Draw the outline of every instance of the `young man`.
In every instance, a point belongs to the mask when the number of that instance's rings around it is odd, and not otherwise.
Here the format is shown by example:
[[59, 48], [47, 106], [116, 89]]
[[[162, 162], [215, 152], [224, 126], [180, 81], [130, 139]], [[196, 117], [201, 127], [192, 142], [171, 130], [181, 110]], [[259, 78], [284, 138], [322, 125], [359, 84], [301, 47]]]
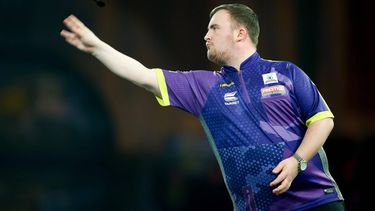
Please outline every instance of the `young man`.
[[322, 146], [333, 128], [333, 115], [314, 84], [304, 72], [295, 65], [289, 62], [263, 60], [256, 51], [259, 32], [258, 16], [248, 7], [240, 4], [224, 4], [212, 10], [207, 33], [204, 38], [206, 42], [208, 60], [223, 66], [220, 71], [199, 70], [184, 72], [147, 68], [137, 61], [117, 51], [99, 39], [85, 25], [72, 15], [65, 19], [64, 23], [70, 31], [62, 30], [61, 34], [67, 42], [85, 52], [92, 54], [112, 71], [139, 86], [152, 92], [162, 106], [175, 106], [192, 114], [199, 118], [205, 130], [218, 161], [235, 210], [305, 210], [309, 209], [326, 210], [344, 210], [343, 199], [338, 187], [328, 171], [328, 162]]

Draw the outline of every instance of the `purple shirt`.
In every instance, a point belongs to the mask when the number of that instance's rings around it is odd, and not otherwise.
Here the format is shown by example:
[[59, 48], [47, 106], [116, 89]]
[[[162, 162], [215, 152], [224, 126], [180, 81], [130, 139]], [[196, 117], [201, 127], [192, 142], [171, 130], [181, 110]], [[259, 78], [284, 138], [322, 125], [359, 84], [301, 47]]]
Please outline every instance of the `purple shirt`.
[[239, 71], [231, 67], [224, 66], [219, 72], [202, 70], [188, 71], [180, 71], [156, 70], [162, 97], [157, 99], [162, 106], [175, 106], [198, 117], [204, 128], [212, 148], [218, 161], [227, 187], [236, 210], [303, 210], [336, 200], [344, 200], [335, 182], [328, 171], [328, 161], [322, 148], [309, 162], [307, 170], [301, 173], [296, 177], [288, 191], [278, 196], [272, 193], [273, 188], [268, 185], [278, 176], [272, 173], [272, 169], [282, 160], [293, 155], [300, 144], [308, 126], [312, 123], [321, 119], [334, 117], [314, 84], [302, 70], [290, 62], [271, 61], [260, 58], [259, 53], [255, 53], [242, 63]]

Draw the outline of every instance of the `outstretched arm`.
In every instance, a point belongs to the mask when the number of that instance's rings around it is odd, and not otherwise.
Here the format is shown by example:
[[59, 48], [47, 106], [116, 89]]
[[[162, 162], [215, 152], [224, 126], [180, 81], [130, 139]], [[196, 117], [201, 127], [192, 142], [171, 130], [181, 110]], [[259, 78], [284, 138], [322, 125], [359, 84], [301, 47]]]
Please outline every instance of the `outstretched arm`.
[[146, 89], [157, 96], [161, 96], [155, 71], [146, 67], [135, 59], [121, 53], [102, 41], [75, 16], [70, 14], [63, 22], [69, 30], [62, 30], [60, 34], [70, 44], [80, 50], [94, 56], [108, 68], [113, 72], [135, 84]]

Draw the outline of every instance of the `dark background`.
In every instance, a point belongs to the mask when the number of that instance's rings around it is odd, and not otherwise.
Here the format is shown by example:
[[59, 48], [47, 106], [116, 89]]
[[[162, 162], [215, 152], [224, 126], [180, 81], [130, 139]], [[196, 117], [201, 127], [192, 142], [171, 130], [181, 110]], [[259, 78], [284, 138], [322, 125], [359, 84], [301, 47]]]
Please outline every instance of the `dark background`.
[[[170, 0], [148, 1], [106, 0], [107, 6], [100, 9], [92, 0], [0, 0], [0, 207], [0, 211], [130, 210], [232, 210], [232, 205], [216, 161], [198, 121], [190, 115], [177, 109], [160, 107], [152, 95], [115, 75], [92, 57], [69, 46], [59, 35], [62, 26], [62, 20], [70, 14], [75, 14], [103, 40], [120, 51], [137, 59], [149, 67], [186, 70], [191, 69], [217, 69], [218, 67], [208, 62], [203, 38], [206, 33], [210, 10], [216, 6], [231, 1], [182, 1]], [[261, 31], [258, 49], [263, 58], [292, 61], [304, 70], [315, 82], [336, 117], [334, 130], [324, 146], [329, 158], [331, 172], [341, 189], [346, 200], [347, 210], [363, 210], [370, 205], [370, 191], [374, 187], [372, 179], [375, 128], [373, 51], [373, 32], [374, 15], [369, 1], [359, 0], [260, 0], [256, 1], [236, 1], [248, 5], [256, 11], [260, 19]]]

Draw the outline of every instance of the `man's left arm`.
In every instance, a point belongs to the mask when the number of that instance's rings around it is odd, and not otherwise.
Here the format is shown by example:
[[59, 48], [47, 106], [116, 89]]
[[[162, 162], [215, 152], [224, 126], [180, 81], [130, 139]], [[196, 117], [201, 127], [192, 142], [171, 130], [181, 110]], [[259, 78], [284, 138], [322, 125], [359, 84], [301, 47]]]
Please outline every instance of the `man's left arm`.
[[323, 145], [331, 132], [334, 126], [334, 123], [332, 118], [325, 118], [312, 123], [307, 129], [303, 139], [300, 145], [296, 151], [297, 154], [303, 159], [307, 161], [309, 161], [318, 151]]
[[[300, 157], [306, 161], [309, 161], [319, 150], [323, 145], [328, 137], [334, 126], [333, 118], [325, 118], [314, 122], [309, 125], [302, 141], [296, 152]], [[277, 195], [281, 194], [285, 192], [290, 188], [291, 184], [294, 179], [298, 174], [298, 161], [292, 156], [282, 161], [273, 169], [273, 173], [278, 174], [277, 178], [271, 182], [270, 186], [279, 185], [272, 191]]]

